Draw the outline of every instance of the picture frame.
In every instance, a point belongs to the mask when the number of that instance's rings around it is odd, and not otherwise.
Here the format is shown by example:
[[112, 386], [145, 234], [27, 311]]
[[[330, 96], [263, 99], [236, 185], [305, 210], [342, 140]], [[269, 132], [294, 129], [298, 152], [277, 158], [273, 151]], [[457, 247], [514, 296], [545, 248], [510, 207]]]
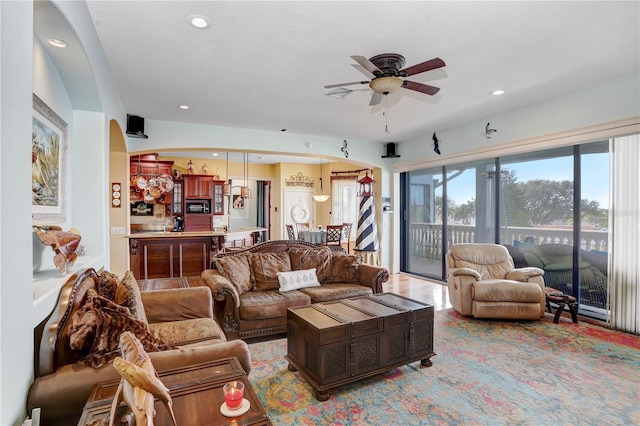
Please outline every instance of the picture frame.
[[65, 196], [67, 147], [68, 139], [68, 124], [36, 95], [33, 93], [32, 142], [32, 224], [37, 225], [60, 223], [65, 222], [66, 214]]
[[[243, 200], [240, 194], [241, 194], [241, 186], [233, 186], [232, 184], [231, 189], [229, 216], [232, 219], [247, 219], [249, 216], [249, 204], [247, 199]], [[240, 204], [239, 200], [243, 201]]]

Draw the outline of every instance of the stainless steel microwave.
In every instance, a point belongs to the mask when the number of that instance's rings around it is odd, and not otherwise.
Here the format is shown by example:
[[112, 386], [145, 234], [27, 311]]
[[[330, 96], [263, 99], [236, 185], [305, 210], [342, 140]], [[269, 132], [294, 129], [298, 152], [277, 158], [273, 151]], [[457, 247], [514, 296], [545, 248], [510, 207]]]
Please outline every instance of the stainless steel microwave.
[[191, 201], [186, 201], [186, 214], [209, 214], [211, 210], [210, 209], [210, 200], [195, 200]]

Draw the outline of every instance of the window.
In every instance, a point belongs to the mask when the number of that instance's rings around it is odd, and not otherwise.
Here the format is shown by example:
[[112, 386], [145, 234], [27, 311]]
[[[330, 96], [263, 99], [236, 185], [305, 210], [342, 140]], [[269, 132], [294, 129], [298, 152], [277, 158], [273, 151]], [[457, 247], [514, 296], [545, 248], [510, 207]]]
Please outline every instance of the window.
[[345, 223], [352, 223], [351, 234], [354, 235], [357, 231], [359, 209], [358, 184], [357, 180], [359, 176], [356, 175], [352, 176], [331, 176], [331, 193], [332, 197], [331, 224], [338, 225]]
[[534, 266], [545, 270], [545, 285], [575, 296], [580, 301], [580, 313], [606, 319], [607, 271], [609, 154], [607, 141], [603, 141], [477, 161], [403, 173], [401, 201], [406, 217], [402, 224], [401, 241], [401, 271], [446, 280], [445, 253], [451, 244], [481, 242], [503, 244], [508, 248], [517, 267]]

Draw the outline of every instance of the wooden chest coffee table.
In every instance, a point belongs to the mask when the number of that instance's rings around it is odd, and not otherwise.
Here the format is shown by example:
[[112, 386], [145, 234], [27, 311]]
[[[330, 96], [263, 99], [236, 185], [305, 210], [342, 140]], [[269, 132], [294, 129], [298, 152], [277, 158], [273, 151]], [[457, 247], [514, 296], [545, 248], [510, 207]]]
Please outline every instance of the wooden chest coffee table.
[[434, 310], [433, 306], [391, 293], [373, 295], [288, 309], [288, 346], [286, 359], [292, 372], [297, 370], [314, 387], [316, 400], [323, 401], [328, 399], [330, 389], [387, 371], [392, 368], [418, 361], [424, 366], [432, 366], [430, 358], [435, 355], [433, 351], [433, 328]]
[[[169, 388], [178, 425], [272, 425], [269, 418], [251, 386], [248, 379], [237, 358], [233, 357], [159, 373], [160, 380]], [[113, 380], [94, 385], [77, 426], [84, 426], [95, 420], [108, 418], [113, 398], [120, 380]], [[224, 399], [222, 388], [225, 383], [235, 380], [243, 381], [245, 385], [244, 397], [251, 403], [249, 411], [236, 417], [226, 417], [219, 411]], [[167, 410], [160, 401], [156, 400], [155, 405], [156, 415], [154, 419], [154, 426], [170, 426], [172, 422]], [[120, 424], [120, 418], [128, 411], [124, 401], [116, 412], [115, 425]]]

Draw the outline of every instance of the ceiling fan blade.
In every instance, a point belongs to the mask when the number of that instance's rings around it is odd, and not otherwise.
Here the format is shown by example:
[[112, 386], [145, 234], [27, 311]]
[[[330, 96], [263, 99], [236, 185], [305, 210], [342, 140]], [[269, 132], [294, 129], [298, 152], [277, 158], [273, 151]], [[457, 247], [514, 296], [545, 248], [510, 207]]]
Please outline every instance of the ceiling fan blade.
[[409, 76], [424, 72], [435, 69], [443, 67], [447, 64], [441, 59], [439, 58], [435, 58], [412, 66], [404, 69], [399, 72], [399, 75], [404, 76]]
[[343, 83], [338, 84], [328, 85], [324, 86], [325, 89], [340, 87], [351, 85], [364, 84], [368, 84], [371, 82], [369, 81], [359, 81], [355, 82]]
[[375, 75], [359, 64], [351, 64], [353, 67], [363, 74], [369, 78], [375, 78]]
[[403, 81], [402, 86], [404, 88], [424, 93], [430, 95], [434, 95], [439, 92], [440, 88], [416, 82], [410, 81]]
[[383, 94], [378, 93], [374, 92], [372, 96], [370, 101], [369, 106], [374, 106], [380, 104], [383, 98]]
[[379, 68], [367, 59], [366, 57], [357, 55], [354, 55], [350, 57], [359, 64], [365, 69], [371, 73], [375, 75], [381, 74], [382, 72]]

